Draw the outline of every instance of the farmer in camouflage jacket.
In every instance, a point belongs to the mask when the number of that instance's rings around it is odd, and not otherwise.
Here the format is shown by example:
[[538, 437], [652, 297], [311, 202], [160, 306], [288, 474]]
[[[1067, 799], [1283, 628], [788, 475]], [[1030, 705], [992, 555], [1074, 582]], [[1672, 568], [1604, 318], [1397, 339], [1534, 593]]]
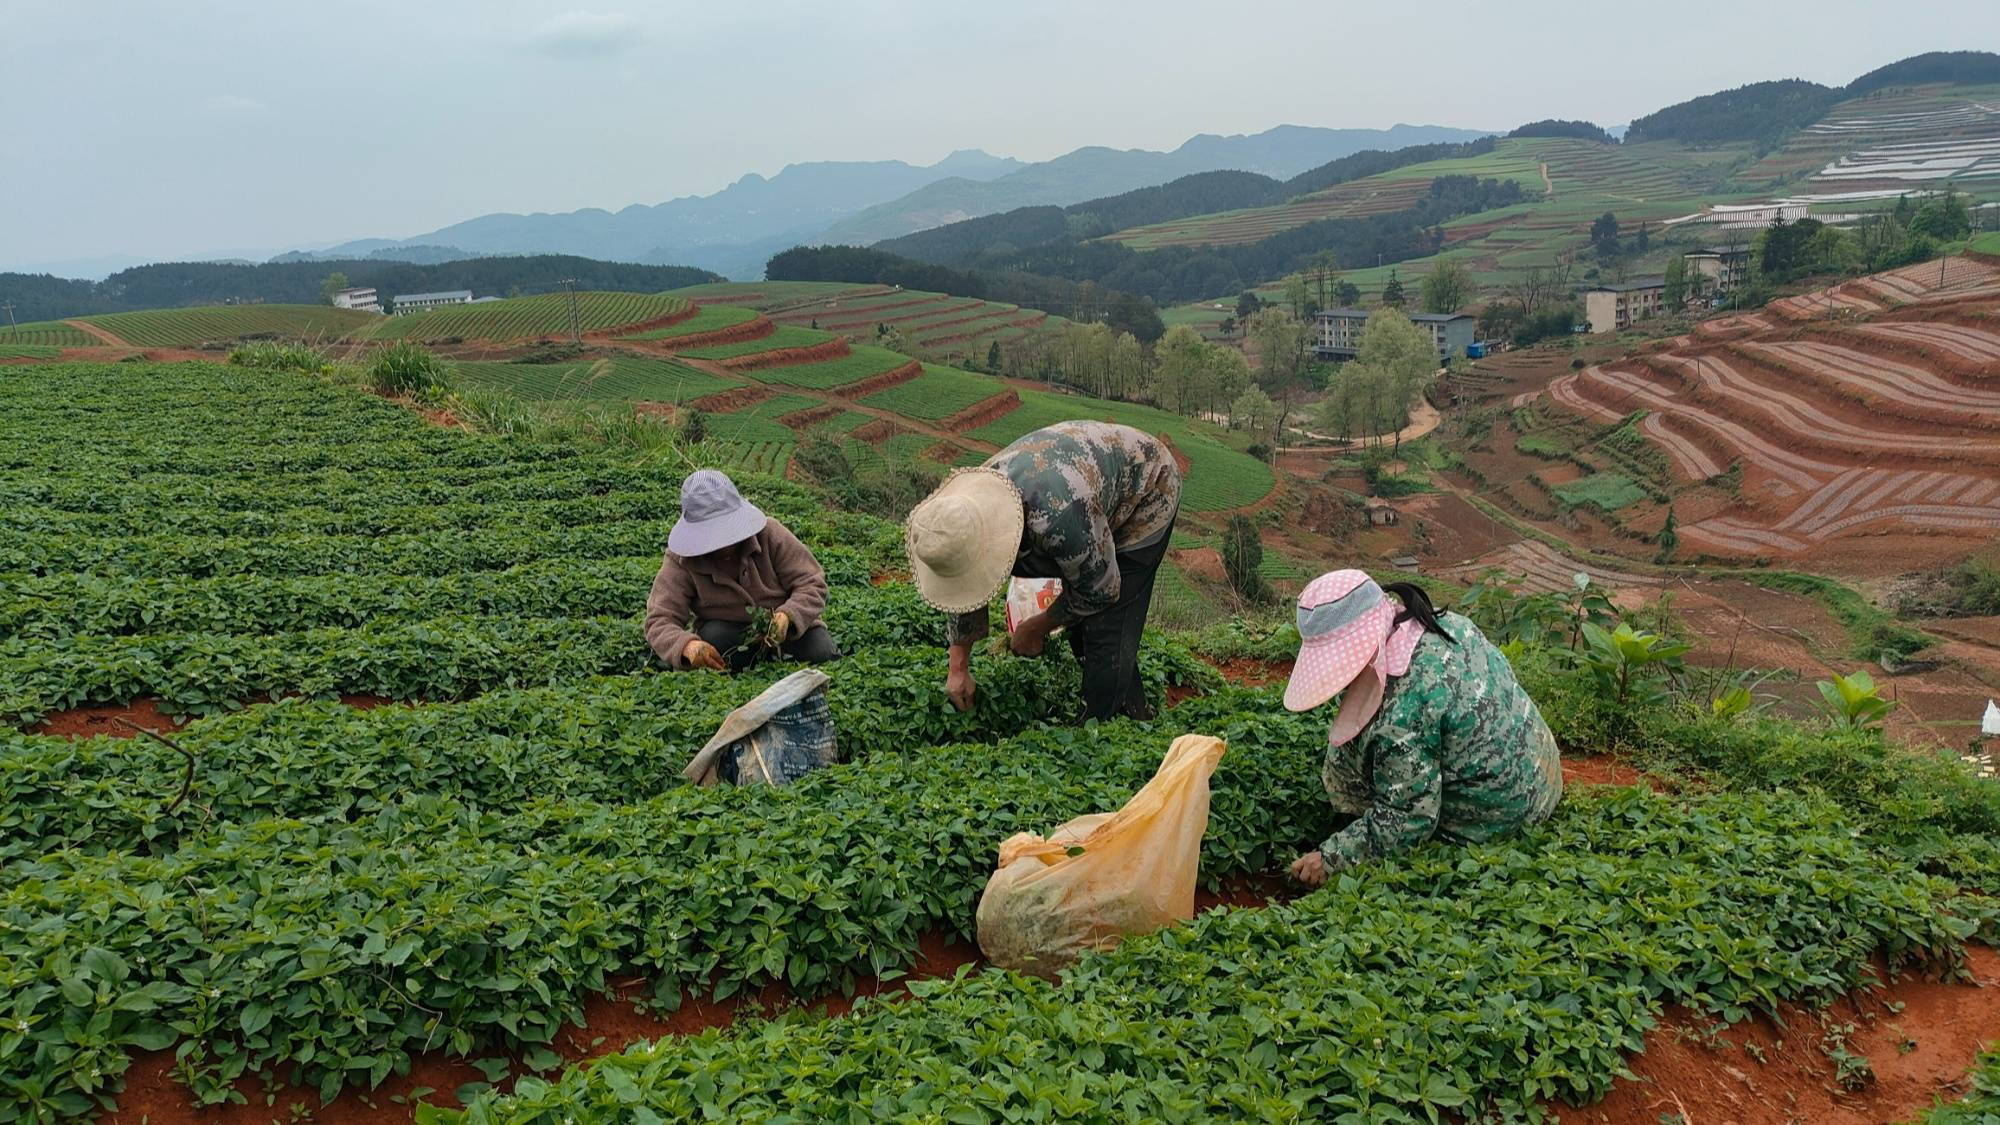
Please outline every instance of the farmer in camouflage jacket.
[[1170, 449], [1161, 441], [1132, 427], [1093, 421], [1068, 421], [1028, 433], [978, 467], [956, 473], [909, 515], [905, 540], [917, 586], [928, 603], [950, 614], [947, 630], [950, 658], [947, 694], [960, 710], [970, 707], [976, 690], [969, 663], [971, 645], [988, 634], [988, 604], [1012, 576], [1062, 579], [1062, 593], [1046, 610], [1018, 624], [1009, 642], [1016, 655], [1038, 655], [1052, 630], [1064, 626], [1083, 675], [1083, 717], [1104, 719], [1120, 713], [1144, 718], [1152, 712], [1139, 680], [1137, 655], [1156, 574], [1167, 550], [1179, 505], [1181, 474]]
[[1455, 614], [1436, 614], [1420, 588], [1399, 583], [1389, 587], [1404, 604], [1399, 609], [1364, 572], [1349, 570], [1324, 574], [1301, 591], [1296, 613], [1303, 644], [1284, 698], [1287, 709], [1304, 712], [1341, 696], [1322, 775], [1335, 811], [1349, 820], [1314, 851], [1301, 855], [1290, 868], [1294, 877], [1311, 886], [1321, 885], [1329, 874], [1415, 846], [1434, 837], [1473, 843], [1499, 838], [1549, 818], [1560, 800], [1563, 782], [1558, 748], [1536, 705], [1517, 682], [1506, 659], [1469, 620]]

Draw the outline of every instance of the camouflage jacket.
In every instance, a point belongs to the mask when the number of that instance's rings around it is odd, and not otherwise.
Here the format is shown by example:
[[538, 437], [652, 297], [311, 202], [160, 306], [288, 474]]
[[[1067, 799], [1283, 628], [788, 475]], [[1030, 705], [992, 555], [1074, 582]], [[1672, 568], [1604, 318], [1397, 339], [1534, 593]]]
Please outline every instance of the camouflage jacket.
[[1441, 613], [1439, 622], [1459, 642], [1455, 645], [1427, 632], [1416, 645], [1407, 674], [1389, 679], [1379, 712], [1351, 742], [1328, 750], [1323, 777], [1336, 811], [1356, 817], [1320, 846], [1330, 872], [1418, 845], [1435, 835], [1460, 842], [1480, 842], [1506, 835], [1551, 816], [1563, 792], [1559, 750], [1536, 705], [1516, 679], [1504, 655], [1464, 616]]
[[[1169, 530], [1179, 506], [1181, 475], [1170, 449], [1158, 439], [1130, 426], [1082, 420], [1061, 422], [1026, 434], [984, 462], [1008, 475], [1022, 495], [1025, 508], [1024, 534], [1014, 573], [1021, 576], [1060, 577], [1064, 593], [1048, 610], [1059, 625], [1090, 616], [1113, 605], [1121, 588], [1116, 553], [1148, 545]], [[990, 611], [983, 608], [949, 618], [947, 633], [951, 644], [970, 643], [987, 635]]]

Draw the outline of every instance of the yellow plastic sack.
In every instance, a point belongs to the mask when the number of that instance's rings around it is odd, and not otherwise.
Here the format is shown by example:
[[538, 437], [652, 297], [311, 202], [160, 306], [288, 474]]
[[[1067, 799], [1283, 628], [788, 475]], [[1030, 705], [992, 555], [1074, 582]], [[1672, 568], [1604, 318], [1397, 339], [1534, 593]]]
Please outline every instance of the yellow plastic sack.
[[999, 868], [988, 882], [977, 909], [977, 943], [995, 965], [1051, 978], [1085, 951], [1113, 948], [1125, 935], [1151, 931], [1192, 917], [1200, 847], [1207, 825], [1210, 802], [1209, 780], [1227, 746], [1221, 739], [1186, 734], [1173, 741], [1154, 777], [1116, 813], [1092, 813], [1067, 822], [1046, 837], [1020, 832], [999, 846]]

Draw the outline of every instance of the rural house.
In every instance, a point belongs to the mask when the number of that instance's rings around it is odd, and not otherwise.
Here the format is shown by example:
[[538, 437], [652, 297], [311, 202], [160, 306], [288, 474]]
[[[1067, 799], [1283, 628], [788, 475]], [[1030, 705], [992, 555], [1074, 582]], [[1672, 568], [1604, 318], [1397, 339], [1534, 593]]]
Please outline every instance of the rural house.
[[374, 313], [382, 312], [376, 288], [371, 287], [342, 289], [333, 294], [331, 302], [334, 307]]
[[[1357, 354], [1361, 335], [1369, 313], [1367, 309], [1337, 308], [1317, 312], [1315, 350], [1321, 358], [1350, 359]], [[1465, 355], [1474, 338], [1475, 318], [1465, 314], [1408, 313], [1411, 322], [1430, 333], [1442, 359]]]
[[472, 303], [472, 293], [468, 290], [455, 290], [413, 294], [398, 294], [392, 300], [394, 312], [399, 315], [450, 305]]
[[1588, 287], [1582, 290], [1586, 315], [1592, 332], [1599, 333], [1621, 330], [1640, 320], [1658, 316], [1663, 306], [1664, 279], [1655, 277]]
[[1749, 275], [1751, 248], [1747, 245], [1702, 246], [1683, 255], [1690, 281], [1697, 277], [1704, 279], [1701, 288], [1713, 292], [1728, 292]]

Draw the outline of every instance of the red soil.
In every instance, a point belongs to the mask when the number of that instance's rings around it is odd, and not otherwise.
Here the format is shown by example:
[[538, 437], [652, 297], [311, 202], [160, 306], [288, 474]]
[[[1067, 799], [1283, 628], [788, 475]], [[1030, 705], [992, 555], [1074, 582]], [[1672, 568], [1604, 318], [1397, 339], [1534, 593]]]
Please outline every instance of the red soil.
[[1609, 755], [1581, 757], [1563, 757], [1562, 764], [1565, 786], [1572, 786], [1577, 784], [1619, 786], [1652, 785], [1639, 771]]
[[[1560, 1109], [1564, 1121], [1649, 1125], [1662, 1120], [1750, 1125], [1869, 1125], [1909, 1119], [1938, 1100], [1957, 1097], [1980, 1046], [2000, 1037], [2000, 998], [1991, 988], [2000, 982], [2000, 956], [1984, 946], [1967, 949], [1975, 983], [1947, 983], [1905, 975], [1880, 988], [1851, 994], [1822, 1012], [1786, 1004], [1777, 1023], [1762, 1015], [1711, 1035], [1715, 1020], [1678, 1009], [1647, 1037], [1645, 1051], [1627, 1061], [1639, 1080], [1621, 1080], [1603, 1101], [1580, 1110]], [[1830, 1029], [1852, 1024], [1845, 1050], [1868, 1059], [1875, 1077], [1857, 1092], [1842, 1088], [1835, 1065], [1823, 1046]]]
[[823, 362], [850, 354], [850, 347], [845, 338], [836, 338], [822, 343], [800, 347], [782, 348], [714, 361], [720, 366], [731, 371], [748, 371]]
[[744, 409], [772, 396], [775, 392], [771, 387], [763, 385], [741, 387], [719, 392], [694, 400], [688, 406], [710, 413], [731, 413]]
[[1191, 467], [1191, 459], [1177, 447], [1169, 434], [1161, 433], [1156, 436], [1169, 450], [1181, 474], [1185, 475]]
[[117, 737], [136, 737], [138, 733], [124, 723], [129, 722], [153, 731], [171, 731], [185, 724], [186, 720], [173, 718], [162, 712], [155, 700], [139, 699], [125, 705], [88, 706], [52, 714], [32, 728], [33, 733], [79, 738], [106, 735]]
[[903, 427], [890, 420], [878, 418], [856, 428], [853, 432], [854, 438], [869, 444], [878, 444], [904, 431]]
[[923, 458], [944, 465], [951, 465], [955, 463], [963, 451], [961, 447], [951, 442], [941, 441], [925, 450]]
[[877, 392], [912, 380], [923, 374], [923, 367], [920, 361], [912, 359], [904, 364], [886, 372], [852, 383], [831, 389], [831, 393], [846, 399], [858, 399]]
[[126, 341], [107, 330], [99, 326], [83, 320], [72, 319], [62, 322], [98, 339], [106, 345], [114, 347], [128, 348], [132, 346]]
[[733, 326], [655, 341], [622, 341], [626, 343], [660, 346], [676, 351], [746, 342], [770, 336], [774, 329], [773, 323], [761, 315], [753, 319]]
[[1031, 315], [1018, 317], [997, 324], [981, 325], [971, 330], [963, 330], [940, 336], [929, 335], [927, 330], [919, 330], [918, 338], [925, 346], [934, 348], [975, 339], [1006, 328], [1032, 328], [1047, 322], [1048, 314], [1044, 312], [1036, 312]]
[[1004, 417], [1018, 407], [1021, 401], [1018, 391], [1010, 389], [967, 407], [945, 418], [940, 424], [945, 429], [954, 433], [966, 433]]

